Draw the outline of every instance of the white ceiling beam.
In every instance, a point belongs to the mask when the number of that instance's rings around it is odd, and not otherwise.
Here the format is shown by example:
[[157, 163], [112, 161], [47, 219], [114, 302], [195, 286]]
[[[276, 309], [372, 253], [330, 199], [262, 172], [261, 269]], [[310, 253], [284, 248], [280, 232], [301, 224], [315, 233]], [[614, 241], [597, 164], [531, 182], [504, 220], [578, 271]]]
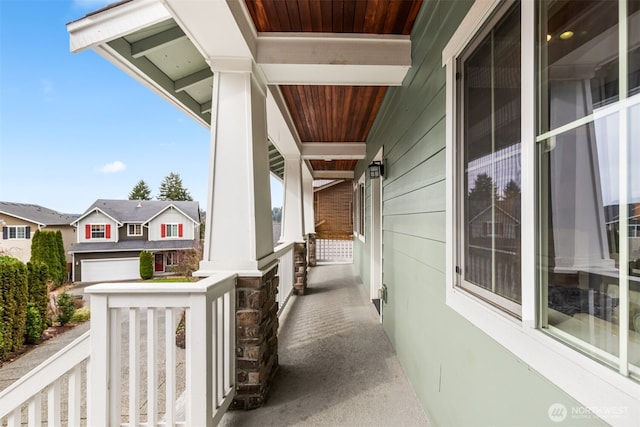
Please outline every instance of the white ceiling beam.
[[325, 170], [321, 170], [315, 171], [315, 169], [312, 173], [314, 179], [354, 179], [354, 171], [347, 171]]
[[133, 58], [139, 58], [161, 48], [169, 46], [171, 44], [181, 40], [187, 37], [180, 27], [176, 26], [162, 32], [138, 41], [131, 44], [131, 53]]
[[302, 158], [306, 160], [318, 159], [333, 160], [355, 160], [364, 159], [366, 156], [366, 143], [345, 143], [323, 142], [321, 143], [304, 143], [301, 145], [302, 151], [301, 149]]
[[164, 5], [157, 0], [142, 0], [123, 4], [112, 8], [108, 8], [99, 13], [88, 15], [76, 21], [67, 24], [67, 29], [70, 35], [70, 50], [75, 53], [110, 41], [158, 23], [171, 19], [171, 15]]
[[257, 41], [257, 51], [256, 62], [262, 69], [269, 84], [323, 84], [346, 85], [401, 85], [403, 80], [411, 65], [411, 42], [409, 36], [389, 35], [360, 35], [346, 34], [338, 36], [334, 34], [310, 33], [259, 33]]
[[207, 67], [189, 75], [175, 81], [174, 84], [174, 90], [177, 92], [181, 92], [205, 80], [213, 77], [213, 73], [211, 69]]

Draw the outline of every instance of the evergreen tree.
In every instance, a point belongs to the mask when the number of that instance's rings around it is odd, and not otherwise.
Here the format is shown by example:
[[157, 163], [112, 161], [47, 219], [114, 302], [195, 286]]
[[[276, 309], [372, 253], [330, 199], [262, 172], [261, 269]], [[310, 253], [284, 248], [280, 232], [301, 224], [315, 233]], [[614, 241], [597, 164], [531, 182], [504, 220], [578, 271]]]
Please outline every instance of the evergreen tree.
[[64, 250], [61, 232], [46, 231], [36, 230], [32, 239], [32, 246], [30, 262], [34, 264], [43, 263], [48, 267], [49, 279], [54, 282], [54, 287], [58, 287], [64, 283], [66, 279], [66, 260], [64, 256]]
[[140, 180], [133, 188], [129, 195], [129, 200], [151, 200], [151, 189], [144, 180]]
[[192, 201], [193, 199], [187, 190], [183, 187], [182, 180], [179, 174], [171, 172], [168, 176], [166, 176], [161, 184], [158, 200], [183, 201]]
[[504, 189], [504, 200], [515, 201], [520, 200], [521, 194], [521, 189], [519, 185], [512, 179], [507, 184]]
[[64, 244], [61, 231], [57, 230], [55, 237], [55, 242], [57, 247], [59, 260], [60, 264], [60, 271], [61, 273], [60, 278], [62, 279], [62, 283], [66, 282], [68, 278], [67, 271], [67, 266], [66, 253], [64, 248]]
[[468, 219], [474, 218], [478, 214], [488, 207], [498, 199], [496, 186], [490, 176], [485, 173], [477, 175], [473, 188], [469, 191], [468, 198], [468, 204], [467, 209]]

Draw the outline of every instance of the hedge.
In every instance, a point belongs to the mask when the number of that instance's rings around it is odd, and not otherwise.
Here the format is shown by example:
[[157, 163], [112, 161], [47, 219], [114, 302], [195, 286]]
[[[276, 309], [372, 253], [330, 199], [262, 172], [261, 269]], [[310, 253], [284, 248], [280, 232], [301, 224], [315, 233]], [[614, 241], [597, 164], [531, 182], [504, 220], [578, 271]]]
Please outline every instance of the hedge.
[[4, 357], [7, 353], [19, 350], [24, 345], [26, 326], [28, 295], [28, 273], [26, 265], [20, 261], [14, 258], [3, 256], [0, 259], [0, 299], [2, 330], [2, 337], [0, 341], [0, 357]]

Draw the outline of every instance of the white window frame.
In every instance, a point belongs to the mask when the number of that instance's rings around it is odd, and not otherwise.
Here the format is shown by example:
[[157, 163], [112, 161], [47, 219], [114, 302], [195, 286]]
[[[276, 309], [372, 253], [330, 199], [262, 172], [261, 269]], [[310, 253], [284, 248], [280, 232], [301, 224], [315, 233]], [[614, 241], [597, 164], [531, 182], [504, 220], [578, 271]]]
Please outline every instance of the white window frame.
[[[27, 240], [26, 233], [27, 226], [15, 225], [6, 225], [7, 231], [7, 240]], [[17, 237], [11, 237], [11, 230], [14, 229], [15, 231], [15, 236]], [[18, 229], [22, 229], [22, 237], [19, 237]]]
[[[595, 361], [537, 329], [536, 266], [536, 230], [535, 226], [521, 227], [522, 258], [521, 267], [522, 308], [521, 319], [514, 317], [456, 286], [456, 275], [455, 271], [458, 233], [456, 229], [456, 184], [453, 178], [448, 178], [446, 185], [446, 304], [500, 344], [529, 366], [608, 423], [615, 424], [640, 418], [640, 384]], [[521, 224], [536, 224], [535, 155], [535, 120], [525, 118], [535, 118], [535, 23], [536, 9], [534, 1], [521, 1], [522, 56], [521, 61], [522, 92], [521, 153], [522, 171], [521, 180], [521, 195], [523, 203]], [[498, 0], [476, 0], [441, 54], [446, 75], [446, 177], [457, 177], [456, 116], [456, 63], [459, 56], [502, 2]], [[626, 419], [620, 419], [620, 413], [614, 410], [624, 408]]]
[[[90, 240], [102, 239], [106, 239], [106, 225], [107, 224], [104, 223], [100, 224], [90, 224], [91, 233]], [[102, 237], [96, 237], [95, 238], [94, 233], [99, 233], [99, 231], [94, 231], [94, 227], [102, 227]]]
[[165, 261], [165, 267], [171, 267], [177, 265], [179, 265], [178, 257], [178, 253], [177, 251], [173, 251], [171, 252], [166, 252], [164, 257]]
[[[165, 238], [173, 239], [175, 238], [179, 238], [179, 227], [178, 223], [166, 223], [165, 226]], [[175, 226], [175, 234], [174, 236], [173, 232]], [[171, 233], [170, 235], [170, 231], [171, 229]]]
[[[143, 236], [143, 228], [142, 224], [128, 224], [127, 227], [127, 236], [133, 237], [135, 236], [140, 237], [138, 236]], [[138, 233], [131, 233], [131, 227], [139, 227], [140, 232]]]

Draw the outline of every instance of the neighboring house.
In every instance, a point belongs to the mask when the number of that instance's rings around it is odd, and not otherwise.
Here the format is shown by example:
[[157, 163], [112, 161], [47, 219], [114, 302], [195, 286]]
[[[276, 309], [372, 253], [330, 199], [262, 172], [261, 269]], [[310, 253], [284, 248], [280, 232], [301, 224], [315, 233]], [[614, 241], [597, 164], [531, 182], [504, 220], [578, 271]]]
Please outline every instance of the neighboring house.
[[0, 253], [14, 257], [28, 263], [31, 257], [31, 244], [33, 235], [36, 230], [61, 231], [68, 264], [71, 264], [71, 257], [67, 252], [75, 240], [75, 230], [70, 224], [77, 216], [62, 213], [34, 204], [7, 202], [1, 201], [0, 206], [0, 226], [2, 233], [0, 240]]
[[353, 234], [353, 213], [352, 206], [353, 190], [351, 181], [335, 180], [314, 188], [314, 200], [315, 228], [317, 239], [351, 239]]
[[161, 201], [113, 200], [98, 199], [77, 219], [71, 225], [77, 229], [77, 238], [70, 250], [73, 258], [73, 282], [88, 282], [140, 279], [139, 256], [141, 251], [148, 251], [154, 253], [154, 275], [170, 273], [171, 267], [178, 264], [182, 251], [196, 247], [199, 241], [200, 225], [199, 206], [197, 202], [181, 201]]

